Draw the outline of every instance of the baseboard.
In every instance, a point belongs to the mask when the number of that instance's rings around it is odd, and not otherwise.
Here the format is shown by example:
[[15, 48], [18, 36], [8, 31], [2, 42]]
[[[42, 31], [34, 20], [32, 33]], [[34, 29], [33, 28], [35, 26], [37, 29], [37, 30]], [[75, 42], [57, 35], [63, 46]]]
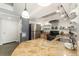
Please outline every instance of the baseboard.
[[16, 42], [20, 42], [18, 41], [10, 41], [12, 42], [0, 43], [0, 45], [1, 45], [10, 44], [8, 43]]
[[0, 45], [4, 45], [2, 44], [0, 43]]

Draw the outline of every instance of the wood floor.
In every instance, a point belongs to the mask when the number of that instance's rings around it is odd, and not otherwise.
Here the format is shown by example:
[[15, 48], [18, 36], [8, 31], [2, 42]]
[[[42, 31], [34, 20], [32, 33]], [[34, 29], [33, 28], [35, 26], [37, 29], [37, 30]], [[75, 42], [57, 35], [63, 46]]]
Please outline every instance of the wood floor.
[[12, 56], [75, 56], [79, 55], [79, 49], [75, 50], [69, 50], [65, 48], [62, 42], [54, 40], [50, 41], [45, 40], [45, 39], [40, 38], [38, 39], [32, 40], [21, 43], [14, 51], [12, 54]]

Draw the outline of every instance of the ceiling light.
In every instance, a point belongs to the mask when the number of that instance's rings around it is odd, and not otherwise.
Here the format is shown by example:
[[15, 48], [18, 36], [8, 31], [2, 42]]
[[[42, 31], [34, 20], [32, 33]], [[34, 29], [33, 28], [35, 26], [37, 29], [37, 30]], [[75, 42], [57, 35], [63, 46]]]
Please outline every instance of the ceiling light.
[[52, 3], [38, 3], [38, 5], [43, 6], [48, 6]]
[[61, 17], [64, 17], [66, 15], [61, 15]]
[[25, 18], [29, 18], [29, 16], [28, 11], [24, 10], [22, 13], [22, 17]]
[[25, 7], [24, 11], [23, 11], [21, 16], [24, 18], [29, 18], [29, 14], [26, 8], [26, 4], [25, 3]]
[[59, 11], [61, 10], [56, 10], [57, 13], [61, 12]]

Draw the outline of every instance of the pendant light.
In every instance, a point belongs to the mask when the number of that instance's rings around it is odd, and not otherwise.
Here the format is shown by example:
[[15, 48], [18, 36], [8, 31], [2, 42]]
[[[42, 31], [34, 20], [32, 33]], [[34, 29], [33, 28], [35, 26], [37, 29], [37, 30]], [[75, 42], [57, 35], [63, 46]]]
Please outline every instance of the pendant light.
[[65, 9], [62, 4], [60, 7], [63, 8], [65, 15], [61, 15], [61, 17], [62, 17], [66, 16], [69, 20], [70, 18]]
[[29, 18], [29, 14], [26, 7], [26, 3], [25, 2], [25, 7], [24, 11], [23, 11], [21, 16], [23, 17], [21, 18]]

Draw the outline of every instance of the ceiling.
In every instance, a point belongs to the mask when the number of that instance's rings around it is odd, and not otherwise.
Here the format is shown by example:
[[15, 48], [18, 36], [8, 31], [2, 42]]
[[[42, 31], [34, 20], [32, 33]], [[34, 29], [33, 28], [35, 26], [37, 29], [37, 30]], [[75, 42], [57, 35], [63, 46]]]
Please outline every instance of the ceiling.
[[[26, 6], [30, 16], [30, 20], [35, 22], [42, 23], [48, 22], [48, 21], [57, 19], [61, 19], [60, 14], [56, 13], [56, 10], [58, 10], [58, 8], [60, 5], [64, 5], [63, 6], [68, 15], [73, 9], [74, 9], [78, 6], [77, 5], [76, 3], [61, 3], [63, 4], [59, 3], [52, 3], [48, 6], [43, 7], [45, 6], [41, 6], [36, 3], [27, 3]], [[11, 3], [9, 4], [8, 2], [8, 5], [12, 6], [15, 12], [19, 15], [21, 15], [21, 14], [25, 7], [25, 4], [23, 3]], [[62, 11], [61, 10], [61, 12], [62, 12]]]

